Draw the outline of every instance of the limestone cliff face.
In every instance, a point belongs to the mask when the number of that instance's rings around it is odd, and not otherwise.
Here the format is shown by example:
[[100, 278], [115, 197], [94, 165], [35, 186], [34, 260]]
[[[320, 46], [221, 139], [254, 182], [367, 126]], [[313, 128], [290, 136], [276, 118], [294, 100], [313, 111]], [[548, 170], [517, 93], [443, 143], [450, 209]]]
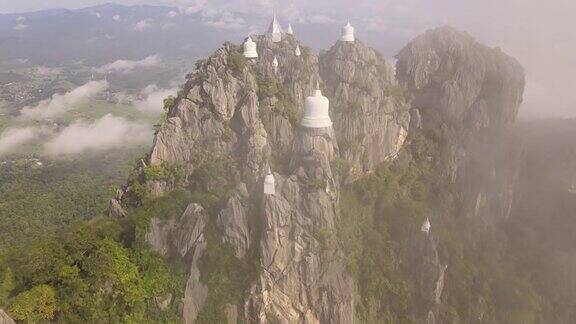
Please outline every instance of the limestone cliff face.
[[[407, 93], [398, 85], [391, 69], [379, 53], [358, 42], [338, 42], [319, 58], [287, 34], [281, 42], [274, 43], [270, 36], [252, 36], [258, 47], [259, 59], [244, 60], [239, 46], [228, 43], [206, 59], [198, 62], [157, 133], [149, 157], [140, 161], [129, 182], [110, 203], [110, 216], [125, 217], [146, 192], [148, 200], [161, 197], [178, 188], [186, 190], [223, 193], [217, 203], [196, 198], [180, 216], [166, 219], [160, 215], [151, 219], [145, 240], [160, 255], [180, 258], [190, 267], [182, 301], [169, 298], [167, 302], [181, 304], [184, 323], [194, 323], [209, 302], [210, 288], [201, 279], [201, 266], [204, 255], [209, 255], [213, 228], [218, 232], [217, 239], [230, 248], [236, 258], [255, 263], [260, 270], [237, 302], [224, 306], [228, 322], [291, 323], [356, 323], [357, 289], [336, 242], [341, 187], [373, 171], [383, 162], [394, 158], [400, 153], [411, 127], [439, 134], [446, 144], [435, 158], [448, 180], [460, 186], [458, 201], [466, 215], [508, 215], [515, 179], [514, 160], [508, 158], [515, 143], [501, 140], [500, 135], [514, 119], [521, 100], [524, 79], [522, 70], [516, 62], [498, 50], [484, 47], [468, 36], [445, 27], [419, 36], [398, 54], [397, 77]], [[405, 249], [402, 260], [413, 286], [417, 306], [413, 316], [422, 322], [433, 323], [438, 316], [446, 270], [439, 257], [436, 239], [432, 233], [417, 233]], [[313, 92], [318, 82], [329, 100], [333, 127], [314, 129], [300, 127], [305, 98]], [[276, 183], [274, 195], [263, 195], [262, 180], [268, 165], [272, 169]], [[348, 164], [346, 173], [334, 168], [335, 162]], [[161, 167], [165, 173], [150, 172], [150, 167]], [[302, 56], [295, 55], [297, 45], [302, 49]], [[183, 174], [168, 177], [175, 170]], [[272, 63], [276, 57], [277, 69]]]
[[347, 180], [352, 181], [369, 172], [386, 160], [395, 157], [399, 152], [407, 135], [410, 122], [409, 106], [395, 80], [394, 72], [378, 52], [364, 45], [360, 41], [352, 42], [343, 42], [339, 41], [331, 49], [320, 56], [320, 72], [326, 84], [328, 96], [333, 100], [331, 111], [340, 146], [341, 155], [349, 164], [349, 172]]
[[333, 238], [337, 213], [338, 189], [330, 168], [330, 158], [337, 153], [332, 128], [315, 130], [300, 129], [293, 146], [294, 159], [291, 163], [294, 173], [287, 177], [276, 174], [276, 194], [265, 196], [262, 221], [264, 226], [260, 244], [263, 272], [252, 290], [247, 304], [246, 314], [253, 314], [249, 321], [265, 323], [278, 321], [282, 323], [354, 323], [354, 284], [350, 276], [346, 272], [341, 253], [329, 245]]
[[404, 85], [413, 98], [413, 104], [422, 114], [422, 127], [437, 134], [446, 142], [436, 161], [444, 170], [446, 178], [460, 187], [458, 199], [464, 215], [490, 221], [509, 217], [521, 150], [508, 133], [508, 126], [515, 120], [524, 90], [524, 71], [518, 62], [497, 48], [492, 49], [478, 43], [470, 36], [447, 27], [428, 31], [411, 42], [397, 55], [397, 76], [400, 83]]
[[[236, 257], [243, 260], [258, 252], [256, 261], [261, 270], [239, 303], [225, 306], [228, 321], [299, 323], [355, 323], [356, 289], [340, 251], [336, 249], [335, 237], [341, 178], [332, 168], [333, 161], [342, 157], [336, 138], [346, 138], [354, 132], [369, 143], [362, 156], [369, 156], [367, 164], [359, 165], [361, 156], [351, 155], [344, 157], [359, 168], [356, 175], [369, 170], [399, 149], [403, 142], [409, 118], [403, 106], [386, 97], [382, 91], [374, 88], [371, 99], [365, 99], [351, 87], [349, 91], [355, 99], [368, 103], [360, 109], [387, 125], [402, 119], [402, 125], [391, 126], [378, 135], [376, 121], [370, 121], [370, 134], [359, 133], [351, 128], [366, 129], [367, 118], [347, 125], [344, 119], [351, 113], [342, 106], [336, 125], [347, 128], [340, 133], [337, 128], [309, 129], [300, 126], [305, 98], [311, 94], [319, 82], [323, 88], [325, 83], [320, 76], [318, 57], [290, 36], [275, 44], [269, 36], [252, 36], [258, 46], [259, 58], [255, 60], [244, 59], [238, 46], [226, 44], [207, 59], [198, 63], [157, 134], [149, 158], [140, 162], [130, 182], [111, 202], [110, 215], [120, 218], [130, 211], [132, 198], [142, 185], [152, 198], [165, 195], [178, 186], [194, 190], [198, 170], [222, 158], [232, 160], [225, 171], [226, 183], [209, 183], [207, 190], [218, 190], [219, 185], [233, 188], [221, 206], [202, 206], [203, 201], [193, 201], [179, 219], [152, 218], [146, 240], [154, 250], [162, 255], [178, 256], [190, 266], [182, 310], [184, 321], [193, 324], [205, 305], [211, 290], [202, 282], [198, 263], [207, 249], [206, 234], [207, 222], [218, 228], [221, 241], [231, 247]], [[369, 76], [378, 87], [391, 83], [389, 74], [378, 80], [378, 71], [360, 69], [377, 58], [380, 68], [386, 66], [378, 54], [361, 46], [359, 52], [368, 51], [359, 56], [353, 51], [349, 52], [358, 68], [356, 77]], [[181, 185], [169, 179], [147, 179], [144, 170], [152, 166], [181, 169], [184, 174]], [[267, 166], [271, 166], [276, 180], [276, 195], [263, 195], [261, 183]], [[302, 50], [302, 56], [294, 55], [297, 44]], [[387, 114], [371, 113], [372, 109], [385, 110]], [[276, 69], [272, 63], [275, 57], [280, 64]], [[381, 144], [385, 146], [383, 154], [377, 146]], [[329, 76], [336, 73], [325, 69]], [[340, 98], [330, 98], [336, 104]]]

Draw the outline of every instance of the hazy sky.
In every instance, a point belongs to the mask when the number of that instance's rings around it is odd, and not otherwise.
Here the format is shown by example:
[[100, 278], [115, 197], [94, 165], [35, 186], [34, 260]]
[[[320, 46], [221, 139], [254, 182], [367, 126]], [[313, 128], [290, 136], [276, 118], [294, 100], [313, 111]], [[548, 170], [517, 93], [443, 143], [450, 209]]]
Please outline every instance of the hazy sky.
[[[527, 89], [524, 106], [521, 110], [525, 116], [536, 115], [576, 116], [576, 87], [573, 80], [576, 69], [576, 0], [353, 0], [287, 0], [283, 1], [259, 0], [118, 0], [114, 2], [125, 4], [160, 4], [177, 6], [197, 11], [213, 10], [242, 11], [270, 14], [274, 8], [283, 16], [290, 19], [303, 18], [318, 22], [340, 24], [343, 17], [351, 17], [352, 21], [362, 20], [373, 31], [383, 30], [389, 33], [396, 33], [408, 39], [430, 27], [447, 24], [468, 32], [482, 42], [492, 46], [500, 46], [506, 52], [516, 57], [527, 70]], [[95, 0], [0, 0], [0, 12], [16, 12], [59, 7], [78, 8], [106, 2]]]

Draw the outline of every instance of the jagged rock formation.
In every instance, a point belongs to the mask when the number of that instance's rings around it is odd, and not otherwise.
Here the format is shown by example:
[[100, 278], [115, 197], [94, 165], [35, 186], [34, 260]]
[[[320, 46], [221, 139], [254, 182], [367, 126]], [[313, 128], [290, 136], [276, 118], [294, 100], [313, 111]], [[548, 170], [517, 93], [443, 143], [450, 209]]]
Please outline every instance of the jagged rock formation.
[[1, 308], [0, 310], [0, 324], [15, 324], [14, 320], [7, 315]]
[[360, 41], [350, 42], [339, 41], [328, 51], [322, 54], [320, 58], [321, 74], [327, 85], [327, 94], [333, 101], [331, 110], [340, 145], [341, 155], [349, 164], [348, 181], [352, 181], [373, 170], [380, 164], [386, 160], [395, 157], [399, 152], [407, 136], [410, 120], [409, 106], [396, 83], [393, 71], [378, 52], [364, 45]]
[[435, 323], [439, 308], [442, 302], [441, 298], [444, 289], [445, 277], [447, 266], [441, 263], [437, 249], [437, 240], [432, 231], [428, 233], [422, 231], [416, 235], [407, 247], [403, 256], [404, 264], [404, 269], [411, 281], [414, 293], [413, 300], [418, 309], [414, 310], [415, 315], [428, 324]]
[[350, 323], [354, 321], [354, 283], [346, 272], [341, 253], [327, 245], [335, 231], [338, 196], [338, 188], [330, 167], [330, 161], [338, 151], [332, 128], [316, 129], [304, 129], [300, 130], [294, 144], [291, 166], [294, 174], [286, 178], [277, 174], [277, 195], [267, 195], [264, 202], [264, 228], [261, 243], [263, 273], [252, 290], [246, 313], [255, 315], [249, 320], [265, 323], [271, 322], [290, 323]]
[[[298, 323], [356, 323], [357, 288], [335, 238], [338, 219], [341, 187], [373, 171], [384, 161], [395, 158], [401, 151], [411, 124], [416, 128], [439, 128], [448, 139], [447, 155], [438, 156], [438, 164], [448, 161], [447, 174], [458, 174], [453, 181], [467, 179], [466, 166], [474, 162], [471, 151], [478, 133], [489, 126], [497, 129], [513, 119], [521, 98], [522, 77], [510, 59], [500, 52], [482, 47], [466, 36], [449, 29], [440, 29], [417, 39], [399, 54], [399, 76], [418, 106], [412, 109], [402, 88], [398, 86], [390, 69], [380, 54], [358, 42], [339, 42], [318, 58], [290, 35], [283, 35], [283, 40], [275, 43], [270, 35], [251, 37], [258, 45], [258, 59], [244, 59], [241, 47], [227, 43], [206, 60], [200, 61], [168, 113], [167, 118], [158, 131], [149, 157], [140, 162], [129, 182], [111, 202], [110, 214], [115, 217], [125, 216], [145, 191], [153, 200], [179, 187], [204, 193], [218, 192], [217, 199], [195, 199], [179, 218], [152, 217], [146, 238], [153, 250], [164, 256], [176, 256], [190, 265], [184, 296], [182, 302], [183, 322], [192, 323], [201, 315], [210, 298], [210, 287], [201, 280], [201, 258], [209, 253], [208, 230], [217, 229], [218, 239], [229, 248], [237, 259], [256, 263], [260, 270], [238, 301], [224, 305], [227, 321]], [[440, 305], [446, 268], [440, 261], [434, 235], [420, 232], [405, 255], [422, 309], [415, 310], [417, 318], [433, 323]], [[299, 125], [305, 98], [313, 92], [318, 82], [331, 100], [333, 127], [310, 129]], [[261, 183], [269, 165], [274, 172], [275, 193], [263, 195]], [[346, 161], [348, 171], [336, 170], [333, 163]], [[165, 175], [178, 172], [184, 173], [179, 181]], [[433, 118], [432, 112], [440, 112], [443, 123]], [[165, 172], [149, 172], [151, 167], [162, 167]], [[297, 47], [302, 48], [300, 57], [295, 54]], [[480, 192], [487, 194], [486, 186]]]
[[190, 204], [186, 209], [179, 219], [169, 219], [165, 220], [157, 218], [152, 218], [149, 231], [146, 235], [146, 240], [154, 251], [163, 256], [176, 255], [181, 258], [189, 261], [190, 266], [189, 275], [186, 285], [183, 303], [183, 320], [188, 323], [194, 322], [204, 305], [208, 292], [207, 287], [200, 282], [200, 272], [198, 262], [205, 252], [207, 243], [205, 238], [204, 231], [206, 220], [206, 214], [203, 208], [198, 204]]
[[447, 27], [428, 31], [411, 42], [397, 55], [397, 75], [400, 83], [405, 86], [413, 98], [413, 105], [423, 113], [422, 119], [423, 127], [439, 133], [446, 143], [439, 161], [451, 182], [458, 183], [462, 190], [460, 199], [463, 215], [477, 216], [481, 219], [504, 219], [509, 217], [514, 184], [517, 177], [517, 166], [521, 152], [516, 142], [507, 134], [509, 125], [515, 120], [524, 90], [524, 71], [518, 62], [497, 48], [493, 49], [478, 43], [470, 36]]
[[[201, 312], [210, 290], [200, 280], [198, 261], [206, 250], [205, 222], [213, 222], [221, 234], [221, 240], [233, 248], [235, 256], [240, 259], [248, 258], [256, 248], [260, 256], [257, 261], [262, 269], [241, 304], [225, 306], [228, 319], [241, 318], [249, 322], [316, 323], [348, 323], [354, 321], [355, 287], [352, 279], [347, 273], [342, 255], [328, 241], [333, 239], [338, 211], [340, 176], [332, 171], [331, 164], [340, 154], [333, 128], [307, 129], [299, 125], [305, 98], [312, 93], [318, 83], [322, 84], [316, 56], [290, 36], [286, 35], [281, 42], [275, 42], [268, 36], [252, 36], [259, 49], [259, 59], [246, 60], [241, 57], [240, 48], [228, 43], [209, 58], [198, 63], [196, 71], [190, 74], [184, 90], [169, 111], [166, 121], [158, 131], [149, 159], [141, 162], [135, 172], [134, 181], [126, 186], [111, 203], [111, 216], [122, 217], [130, 207], [130, 197], [137, 192], [137, 187], [143, 185], [153, 197], [159, 197], [175, 188], [171, 180], [146, 179], [144, 170], [150, 166], [160, 165], [165, 169], [180, 168], [184, 173], [183, 187], [196, 185], [196, 172], [222, 159], [232, 160], [225, 172], [226, 183], [208, 183], [208, 189], [231, 186], [232, 190], [223, 205], [206, 210], [195, 204], [190, 205], [180, 219], [152, 218], [146, 239], [153, 249], [162, 255], [176, 255], [191, 265], [183, 302], [183, 315], [185, 322], [192, 323]], [[276, 190], [275, 195], [262, 195], [261, 186], [252, 185], [261, 181], [268, 164], [275, 170]], [[300, 57], [295, 55], [297, 46], [302, 49]], [[278, 67], [272, 64], [276, 57]]]

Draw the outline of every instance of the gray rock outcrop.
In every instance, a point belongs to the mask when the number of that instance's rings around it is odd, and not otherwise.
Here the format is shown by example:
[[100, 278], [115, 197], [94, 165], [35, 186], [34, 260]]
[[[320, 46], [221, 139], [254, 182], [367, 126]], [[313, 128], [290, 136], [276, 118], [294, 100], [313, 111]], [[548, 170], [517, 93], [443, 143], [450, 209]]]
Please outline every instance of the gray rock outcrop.
[[[176, 186], [173, 180], [148, 179], [143, 175], [146, 165], [182, 170], [182, 188], [222, 193], [220, 201], [194, 201], [178, 219], [152, 218], [146, 238], [152, 249], [163, 256], [178, 256], [190, 266], [183, 301], [182, 313], [185, 323], [192, 323], [202, 311], [211, 291], [201, 280], [199, 263], [208, 248], [204, 228], [217, 229], [219, 239], [241, 261], [256, 262], [260, 271], [238, 302], [223, 305], [224, 316], [230, 321], [296, 323], [356, 323], [357, 288], [336, 241], [341, 187], [375, 170], [381, 163], [397, 156], [407, 138], [410, 125], [416, 128], [439, 127], [450, 140], [448, 156], [438, 158], [448, 162], [447, 173], [455, 173], [454, 181], [466, 178], [466, 163], [473, 163], [468, 149], [473, 141], [468, 129], [472, 128], [476, 134], [486, 127], [506, 124], [512, 120], [521, 99], [520, 81], [515, 66], [503, 53], [478, 46], [466, 36], [446, 28], [417, 39], [399, 54], [399, 74], [408, 94], [396, 83], [393, 72], [379, 53], [359, 42], [349, 43], [338, 42], [319, 58], [289, 35], [276, 44], [267, 36], [252, 36], [258, 47], [259, 59], [244, 60], [238, 46], [228, 43], [197, 65], [158, 131], [149, 158], [141, 162], [128, 184], [111, 203], [110, 214], [120, 218], [132, 208], [135, 191], [148, 190], [150, 200], [170, 193]], [[413, 267], [413, 278], [422, 306], [419, 319], [434, 321], [436, 308], [441, 302], [446, 267], [441, 265], [434, 238], [427, 236], [416, 240], [405, 258]], [[300, 127], [305, 99], [315, 88], [319, 82], [331, 102], [333, 127], [318, 129]], [[275, 195], [263, 195], [261, 183], [268, 165], [272, 169], [275, 180]], [[429, 111], [439, 111], [447, 125], [435, 124]], [[340, 161], [347, 162], [348, 173], [337, 172], [333, 164]], [[296, 45], [302, 49], [301, 57], [294, 54]], [[410, 108], [409, 95], [418, 106]], [[272, 64], [275, 57], [279, 62], [277, 69]], [[493, 83], [506, 86], [494, 90]], [[216, 168], [226, 160], [225, 169]]]
[[443, 27], [428, 31], [411, 42], [397, 55], [397, 78], [413, 97], [413, 105], [422, 113], [422, 125], [424, 129], [438, 134], [443, 140], [442, 154], [436, 158], [448, 181], [457, 184], [460, 189], [457, 197], [462, 207], [462, 214], [489, 222], [505, 219], [509, 216], [520, 157], [523, 151], [509, 133], [509, 127], [516, 117], [523, 95], [525, 80], [523, 69], [517, 61], [497, 48], [490, 48], [478, 43], [471, 36], [448, 27]]
[[400, 88], [396, 83], [394, 73], [380, 53], [364, 45], [360, 41], [352, 42], [343, 42], [339, 41], [329, 50], [320, 56], [321, 74], [326, 84], [327, 89], [326, 93], [332, 99], [331, 112], [340, 146], [341, 157], [348, 162], [349, 168], [347, 178], [349, 182], [357, 179], [361, 176], [372, 171], [383, 162], [396, 156], [400, 151], [407, 136], [410, 122], [409, 105]]

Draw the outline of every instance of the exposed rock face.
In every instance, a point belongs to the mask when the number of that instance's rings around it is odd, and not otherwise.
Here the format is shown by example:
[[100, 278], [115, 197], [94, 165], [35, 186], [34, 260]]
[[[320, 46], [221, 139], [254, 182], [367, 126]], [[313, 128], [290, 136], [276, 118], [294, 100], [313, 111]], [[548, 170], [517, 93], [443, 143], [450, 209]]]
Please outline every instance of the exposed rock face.
[[332, 99], [331, 112], [340, 145], [341, 155], [349, 163], [349, 171], [348, 180], [351, 181], [372, 170], [381, 163], [397, 155], [402, 147], [407, 136], [410, 120], [409, 106], [396, 83], [393, 70], [388, 66], [381, 54], [357, 41], [353, 42], [343, 42], [339, 41], [320, 57], [321, 74], [326, 83], [327, 89], [327, 96]]
[[0, 310], [0, 324], [15, 324], [14, 320], [7, 315], [1, 308]]
[[415, 106], [439, 111], [443, 116], [456, 123], [464, 123], [465, 128], [479, 129], [485, 127], [498, 127], [514, 121], [522, 98], [524, 87], [524, 71], [518, 62], [498, 49], [492, 49], [478, 43], [470, 36], [447, 27], [428, 31], [411, 42], [397, 55], [397, 74], [400, 81], [415, 98]]
[[420, 232], [412, 241], [403, 257], [404, 261], [404, 268], [410, 279], [414, 287], [415, 294], [412, 298], [418, 309], [414, 310], [415, 315], [419, 317], [422, 322], [430, 323], [434, 323], [438, 313], [437, 309], [441, 304], [442, 293], [444, 288], [445, 274], [447, 266], [441, 264], [437, 249], [437, 244], [436, 239], [432, 232]]
[[[319, 59], [302, 45], [302, 56], [295, 56], [297, 41], [290, 35], [275, 44], [269, 36], [254, 36], [260, 53], [257, 60], [243, 60], [239, 47], [228, 43], [207, 59], [199, 62], [156, 137], [149, 159], [141, 163], [135, 172], [153, 199], [174, 190], [174, 184], [165, 179], [141, 180], [146, 164], [182, 168], [185, 188], [193, 189], [195, 173], [211, 157], [226, 157], [234, 162], [227, 168], [226, 182], [232, 190], [219, 205], [203, 206], [192, 203], [179, 219], [152, 219], [146, 239], [155, 251], [164, 256], [178, 256], [191, 265], [183, 302], [183, 318], [186, 323], [193, 322], [209, 300], [210, 289], [200, 281], [199, 261], [208, 247], [203, 229], [215, 227], [239, 260], [255, 257], [262, 271], [237, 303], [224, 305], [225, 316], [231, 321], [297, 323], [355, 323], [357, 296], [355, 284], [346, 268], [345, 259], [335, 243], [336, 225], [339, 215], [340, 187], [373, 171], [379, 164], [398, 155], [410, 128], [439, 131], [447, 143], [437, 162], [444, 164], [447, 179], [460, 185], [460, 202], [466, 214], [508, 214], [514, 185], [513, 162], [504, 165], [513, 143], [498, 141], [498, 136], [514, 118], [522, 96], [523, 74], [516, 62], [499, 51], [483, 47], [466, 35], [445, 28], [430, 32], [416, 39], [399, 54], [398, 73], [401, 83], [410, 91], [406, 94], [394, 80], [393, 73], [380, 54], [358, 42], [339, 42]], [[408, 248], [405, 257], [421, 309], [415, 310], [419, 320], [434, 323], [441, 301], [446, 266], [441, 264], [434, 237], [421, 232]], [[305, 99], [316, 87], [318, 81], [330, 100], [333, 128], [312, 129], [299, 126]], [[126, 197], [135, 190], [128, 185], [111, 204], [111, 214], [124, 216], [130, 207]], [[276, 182], [275, 195], [263, 195], [261, 182], [268, 165], [272, 168]], [[350, 171], [343, 175], [332, 169], [337, 159], [346, 160]], [[416, 107], [409, 107], [407, 96], [413, 96]], [[278, 61], [277, 69], [272, 65], [274, 58]], [[495, 142], [500, 144], [493, 154]]]
[[236, 249], [235, 253], [238, 258], [242, 258], [245, 257], [251, 245], [252, 237], [251, 229], [248, 220], [249, 207], [247, 204], [249, 197], [245, 184], [241, 183], [237, 191], [229, 199], [225, 208], [219, 213], [217, 221], [218, 227], [221, 228], [224, 234], [224, 240], [232, 245]]
[[337, 205], [337, 197], [338, 189], [330, 168], [330, 159], [338, 152], [332, 128], [320, 129], [306, 129], [302, 128], [294, 142], [294, 157], [291, 167], [296, 173], [287, 178], [276, 174], [276, 194], [265, 196], [263, 217], [264, 227], [260, 246], [262, 255], [261, 264], [264, 270], [257, 284], [253, 287], [251, 296], [246, 305], [246, 314], [254, 314], [248, 321], [291, 323], [354, 323], [354, 283], [346, 272], [341, 253], [328, 243], [334, 239]]
[[518, 62], [498, 49], [492, 49], [478, 43], [470, 36], [447, 27], [428, 31], [411, 42], [397, 55], [397, 75], [401, 84], [405, 86], [413, 97], [414, 106], [422, 113], [422, 127], [439, 133], [445, 142], [442, 154], [437, 161], [443, 168], [448, 180], [458, 184], [461, 188], [458, 199], [464, 215], [489, 221], [508, 218], [510, 211], [521, 151], [518, 144], [506, 134], [508, 126], [514, 121], [521, 103], [524, 89], [524, 71]]
[[200, 282], [200, 273], [198, 262], [205, 252], [207, 243], [204, 233], [204, 229], [206, 221], [206, 215], [204, 209], [198, 204], [190, 204], [178, 220], [172, 219], [165, 220], [156, 218], [152, 219], [149, 231], [146, 235], [146, 240], [150, 245], [153, 250], [163, 256], [176, 255], [183, 259], [189, 261], [190, 268], [185, 290], [183, 304], [183, 318], [185, 323], [193, 323], [204, 306], [205, 301], [208, 293], [207, 287]]

